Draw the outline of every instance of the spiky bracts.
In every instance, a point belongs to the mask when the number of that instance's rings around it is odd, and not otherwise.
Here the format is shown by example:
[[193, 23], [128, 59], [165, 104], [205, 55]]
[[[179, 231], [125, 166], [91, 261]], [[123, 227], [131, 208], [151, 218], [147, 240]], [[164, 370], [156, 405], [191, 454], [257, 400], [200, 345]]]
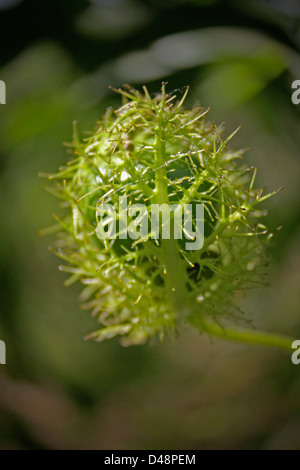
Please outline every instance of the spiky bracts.
[[[260, 333], [229, 330], [221, 326], [222, 319], [240, 317], [240, 312], [235, 300], [235, 293], [262, 283], [265, 263], [264, 244], [269, 236], [266, 227], [257, 221], [266, 213], [258, 208], [259, 204], [274, 193], [263, 195], [262, 190], [254, 188], [256, 169], [247, 167], [241, 160], [242, 151], [232, 151], [226, 146], [236, 131], [222, 141], [222, 128], [205, 120], [206, 110], [197, 107], [186, 111], [182, 107], [189, 88], [178, 103], [174, 94], [167, 94], [163, 83], [161, 93], [152, 99], [144, 86], [144, 94], [128, 87], [117, 91], [123, 96], [124, 104], [115, 111], [109, 109], [90, 137], [80, 142], [75, 131], [72, 145], [74, 156], [57, 174], [48, 177], [56, 182], [49, 190], [60, 198], [66, 213], [62, 218], [56, 217], [58, 234], [54, 252], [66, 262], [60, 269], [71, 274], [66, 284], [80, 280], [85, 286], [80, 297], [84, 308], [90, 309], [102, 327], [87, 337], [100, 341], [120, 334], [123, 345], [140, 344], [156, 334], [162, 339], [167, 332], [171, 334], [185, 322], [211, 334], [230, 339], [266, 343]], [[151, 225], [146, 236], [135, 239], [122, 237], [119, 228], [114, 238], [100, 239], [97, 235], [97, 208], [103, 203], [111, 205], [120, 220], [120, 198], [126, 199], [128, 207], [138, 203], [149, 209], [151, 204], [184, 205], [204, 204], [204, 244], [200, 249], [188, 250], [182, 240], [176, 239], [172, 231], [169, 239], [151, 238]], [[269, 342], [286, 347], [289, 341], [273, 335]], [[134, 223], [138, 226], [142, 220], [137, 217]], [[133, 217], [126, 219], [132, 223]]]

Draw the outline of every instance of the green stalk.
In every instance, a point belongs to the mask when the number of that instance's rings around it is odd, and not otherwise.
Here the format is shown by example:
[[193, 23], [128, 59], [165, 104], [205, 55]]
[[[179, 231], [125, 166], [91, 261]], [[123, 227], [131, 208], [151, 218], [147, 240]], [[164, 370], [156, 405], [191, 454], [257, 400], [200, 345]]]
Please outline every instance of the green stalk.
[[266, 346], [271, 346], [291, 350], [291, 346], [294, 338], [283, 335], [247, 329], [240, 329], [224, 327], [212, 321], [205, 319], [199, 315], [191, 315], [187, 320], [189, 324], [202, 332], [205, 332], [212, 336], [231, 341]]
[[[164, 277], [165, 289], [170, 310], [179, 318], [186, 314], [187, 310], [186, 297], [186, 280], [184, 274], [185, 270], [182, 266], [183, 262], [180, 256], [177, 241], [174, 237], [174, 222], [173, 224], [174, 213], [170, 212], [170, 239], [161, 239], [161, 246], [164, 269]], [[156, 166], [156, 200], [159, 205], [164, 204], [170, 205], [168, 193], [168, 186], [166, 166], [164, 164], [166, 160], [165, 155], [165, 141], [164, 120], [162, 110], [159, 119], [159, 128], [157, 133], [155, 146], [156, 150], [155, 154]]]

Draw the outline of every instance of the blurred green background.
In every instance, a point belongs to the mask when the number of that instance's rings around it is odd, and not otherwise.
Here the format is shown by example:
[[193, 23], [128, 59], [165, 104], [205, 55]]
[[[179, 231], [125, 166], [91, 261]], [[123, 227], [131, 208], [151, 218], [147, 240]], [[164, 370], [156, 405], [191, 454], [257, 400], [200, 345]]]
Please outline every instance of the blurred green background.
[[61, 142], [72, 140], [72, 120], [78, 121], [80, 134], [92, 129], [108, 105], [118, 106], [121, 100], [107, 88], [127, 83], [139, 87], [146, 84], [151, 92], [158, 92], [162, 80], [167, 81], [169, 92], [191, 85], [189, 105], [211, 106], [208, 119], [226, 123], [226, 133], [230, 133], [242, 122], [243, 128], [234, 139], [231, 146], [249, 148], [245, 159], [258, 167], [258, 183], [270, 191], [284, 185], [286, 189], [268, 201], [268, 222], [272, 229], [282, 225], [272, 244], [273, 263], [269, 270], [270, 286], [240, 297], [240, 301], [254, 326], [300, 338], [300, 107], [291, 103], [291, 83], [300, 77], [300, 3], [296, 0], [252, 0], [248, 2], [208, 0], [165, 0], [144, 2], [136, 0], [70, 0], [43, 2], [36, 0], [0, 0], [0, 79], [6, 82], [8, 104], [0, 106], [0, 187], [1, 207], [0, 230], [0, 339], [7, 343], [7, 365], [0, 365], [0, 449], [300, 449], [300, 366], [292, 365], [289, 353], [260, 347], [231, 344], [199, 335], [187, 328], [176, 341], [126, 348], [121, 347], [117, 340], [99, 344], [83, 341], [83, 336], [94, 329], [95, 321], [77, 305], [80, 286], [63, 287], [64, 275], [57, 270], [59, 261], [47, 251], [52, 239], [38, 237], [38, 230], [52, 224], [52, 213], [57, 210], [57, 201], [44, 191], [37, 172], [52, 172], [68, 158]]

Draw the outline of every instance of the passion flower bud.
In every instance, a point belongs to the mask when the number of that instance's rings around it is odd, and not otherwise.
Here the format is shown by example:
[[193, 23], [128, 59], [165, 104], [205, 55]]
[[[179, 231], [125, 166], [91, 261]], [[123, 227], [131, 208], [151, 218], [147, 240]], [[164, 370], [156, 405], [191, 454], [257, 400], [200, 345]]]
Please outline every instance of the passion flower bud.
[[123, 96], [124, 104], [117, 111], [108, 110], [93, 133], [83, 141], [79, 140], [75, 130], [72, 145], [73, 157], [57, 174], [48, 176], [57, 183], [50, 190], [61, 199], [65, 212], [62, 218], [56, 217], [58, 235], [54, 252], [66, 262], [60, 269], [71, 274], [66, 284], [80, 280], [84, 286], [81, 296], [84, 308], [90, 309], [101, 325], [99, 329], [86, 337], [100, 341], [119, 335], [123, 345], [144, 343], [148, 338], [157, 335], [161, 339], [177, 330], [186, 322], [201, 331], [227, 339], [289, 347], [291, 343], [289, 338], [246, 330], [226, 329], [222, 322], [239, 318], [241, 313], [234, 296], [238, 292], [263, 283], [266, 258], [264, 248], [269, 236], [267, 228], [258, 221], [266, 212], [258, 205], [274, 193], [263, 195], [261, 190], [254, 187], [256, 169], [246, 166], [241, 157], [243, 152], [230, 150], [227, 145], [236, 131], [222, 140], [223, 129], [205, 119], [208, 110], [200, 108], [182, 109], [189, 88], [178, 102], [174, 94], [167, 94], [163, 83], [161, 93], [152, 99], [144, 86], [144, 94], [127, 87], [118, 91]]

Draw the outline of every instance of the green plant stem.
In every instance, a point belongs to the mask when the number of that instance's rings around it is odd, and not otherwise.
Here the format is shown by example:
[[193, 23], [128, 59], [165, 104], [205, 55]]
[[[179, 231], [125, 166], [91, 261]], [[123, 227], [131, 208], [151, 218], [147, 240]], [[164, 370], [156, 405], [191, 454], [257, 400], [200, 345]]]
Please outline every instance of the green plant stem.
[[[182, 274], [185, 270], [181, 267], [183, 262], [179, 253], [177, 240], [174, 238], [173, 223], [173, 211], [170, 214], [170, 239], [161, 239], [161, 246], [162, 258], [164, 269], [164, 281], [167, 300], [169, 304], [170, 309], [176, 317], [186, 315], [187, 309], [185, 292], [186, 280]], [[167, 174], [165, 164], [165, 137], [162, 111], [159, 120], [159, 128], [157, 133], [155, 146], [156, 150], [155, 154], [157, 170], [156, 171], [156, 200], [159, 205], [164, 204], [170, 205], [168, 193], [168, 187]]]
[[294, 338], [282, 335], [264, 332], [248, 329], [240, 329], [224, 327], [212, 321], [205, 319], [199, 315], [192, 315], [187, 318], [188, 323], [192, 326], [196, 328], [201, 332], [205, 332], [212, 336], [214, 336], [226, 340], [251, 344], [276, 347], [291, 350], [291, 346]]

